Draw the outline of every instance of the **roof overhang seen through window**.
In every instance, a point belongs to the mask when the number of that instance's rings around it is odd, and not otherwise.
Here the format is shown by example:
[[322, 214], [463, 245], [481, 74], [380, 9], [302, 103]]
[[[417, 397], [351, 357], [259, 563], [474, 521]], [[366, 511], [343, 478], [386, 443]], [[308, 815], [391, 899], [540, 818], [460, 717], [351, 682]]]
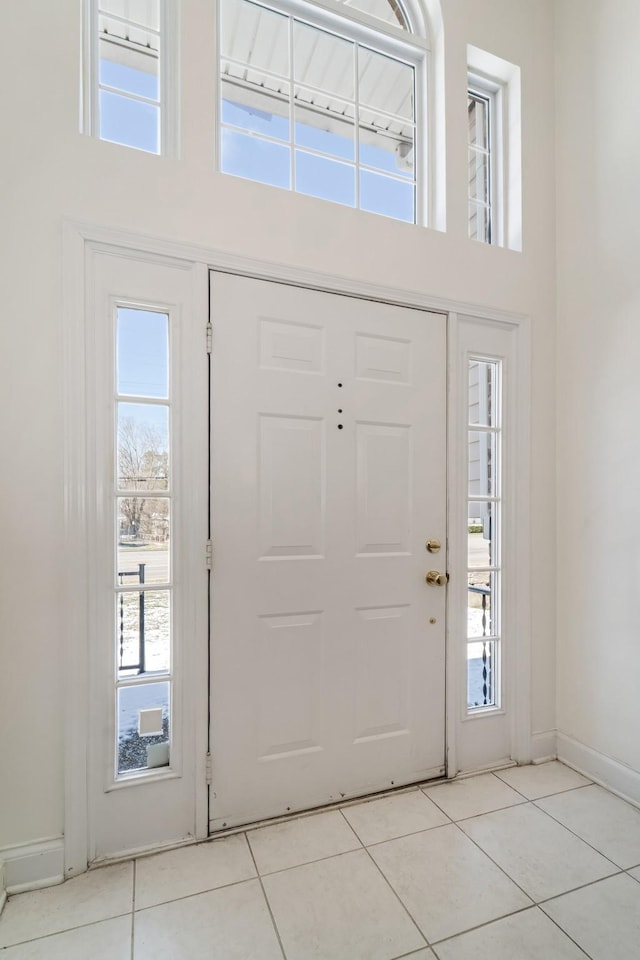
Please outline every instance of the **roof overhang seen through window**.
[[[352, 32], [345, 16], [344, 30], [339, 31], [310, 23], [302, 7], [300, 18], [284, 9], [248, 0], [223, 0], [221, 7], [220, 63], [221, 77], [221, 170], [413, 222], [416, 218], [416, 59], [387, 45], [384, 27]], [[388, 8], [398, 26], [399, 6], [390, 7], [387, 0], [360, 0], [352, 6], [366, 8], [367, 15]]]
[[99, 0], [98, 5], [99, 20], [98, 25], [100, 44], [100, 57], [128, 68], [154, 74], [158, 71], [157, 63], [160, 51], [160, 9], [159, 0]]
[[407, 18], [401, 5], [395, 0], [340, 0], [344, 5], [353, 9], [358, 10], [384, 22], [401, 28], [405, 30], [409, 30]]

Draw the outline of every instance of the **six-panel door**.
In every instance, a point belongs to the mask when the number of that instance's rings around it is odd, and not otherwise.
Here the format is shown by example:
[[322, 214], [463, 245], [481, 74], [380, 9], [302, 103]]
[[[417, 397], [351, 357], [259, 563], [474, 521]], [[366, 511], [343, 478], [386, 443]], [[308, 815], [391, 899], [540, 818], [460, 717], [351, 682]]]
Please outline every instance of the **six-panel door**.
[[445, 589], [424, 583], [427, 569], [446, 566], [445, 547], [436, 558], [425, 550], [427, 539], [446, 541], [445, 410], [445, 317], [422, 311], [216, 272], [212, 277], [212, 527], [214, 546], [211, 616], [211, 734], [213, 770], [210, 817], [212, 829], [269, 817], [441, 774], [444, 768]]

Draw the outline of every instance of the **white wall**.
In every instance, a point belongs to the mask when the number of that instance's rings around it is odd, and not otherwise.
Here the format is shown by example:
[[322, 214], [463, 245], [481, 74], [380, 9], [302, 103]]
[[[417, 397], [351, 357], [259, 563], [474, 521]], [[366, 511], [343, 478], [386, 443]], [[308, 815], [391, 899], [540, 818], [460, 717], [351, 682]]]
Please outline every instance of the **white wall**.
[[[555, 522], [554, 517], [554, 173], [552, 0], [445, 0], [448, 179], [448, 231], [441, 234], [212, 173], [215, 73], [213, 4], [208, 0], [182, 0], [182, 158], [160, 159], [79, 134], [80, 25], [78, 0], [25, 0], [0, 5], [0, 49], [3, 140], [0, 175], [3, 190], [0, 384], [3, 425], [3, 468], [0, 472], [0, 502], [3, 506], [1, 599], [3, 668], [0, 672], [0, 750], [3, 785], [0, 791], [0, 846], [58, 835], [63, 831], [63, 667], [67, 614], [60, 601], [64, 564], [63, 543], [61, 225], [64, 218], [82, 219], [408, 289], [531, 314], [533, 330], [533, 582], [532, 731], [554, 729]], [[466, 239], [466, 47], [469, 43], [522, 66], [523, 105], [524, 253], [488, 248]]]
[[[640, 6], [636, 0], [559, 0], [557, 7], [558, 324], [559, 613], [558, 626], [558, 724], [561, 733], [640, 774], [640, 694], [640, 543], [638, 504], [640, 485], [640, 382], [637, 370], [640, 351], [640, 226], [637, 197], [640, 166], [640, 128], [632, 116], [640, 74]], [[573, 744], [573, 761], [588, 756]]]

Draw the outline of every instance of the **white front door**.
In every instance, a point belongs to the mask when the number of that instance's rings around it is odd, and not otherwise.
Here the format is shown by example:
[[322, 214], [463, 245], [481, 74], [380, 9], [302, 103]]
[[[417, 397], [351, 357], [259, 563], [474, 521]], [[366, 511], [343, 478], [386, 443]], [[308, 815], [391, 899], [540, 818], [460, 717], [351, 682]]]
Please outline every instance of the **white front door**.
[[[418, 310], [214, 272], [211, 289], [213, 333], [211, 423], [212, 449], [211, 475], [213, 559], [211, 614], [211, 747], [213, 755], [210, 826], [214, 830], [440, 775], [444, 772], [445, 588], [424, 582], [428, 569], [446, 570], [445, 385], [445, 317]], [[442, 542], [440, 553], [427, 553], [428, 539]]]

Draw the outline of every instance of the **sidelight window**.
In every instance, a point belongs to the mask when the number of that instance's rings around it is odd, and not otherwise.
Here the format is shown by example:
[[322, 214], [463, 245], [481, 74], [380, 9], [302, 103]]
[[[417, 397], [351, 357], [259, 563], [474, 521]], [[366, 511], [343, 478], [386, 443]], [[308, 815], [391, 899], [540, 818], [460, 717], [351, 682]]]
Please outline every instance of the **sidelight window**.
[[171, 411], [169, 353], [169, 316], [162, 312], [122, 305], [116, 308], [115, 463], [113, 510], [114, 537], [115, 665], [114, 709], [116, 716], [115, 772], [117, 777], [169, 765], [172, 721], [172, 508]]
[[502, 576], [501, 556], [502, 518], [502, 441], [501, 362], [471, 357], [468, 362], [468, 512], [468, 550], [467, 571], [468, 589], [467, 612], [467, 704], [469, 711], [501, 707], [501, 598]]

